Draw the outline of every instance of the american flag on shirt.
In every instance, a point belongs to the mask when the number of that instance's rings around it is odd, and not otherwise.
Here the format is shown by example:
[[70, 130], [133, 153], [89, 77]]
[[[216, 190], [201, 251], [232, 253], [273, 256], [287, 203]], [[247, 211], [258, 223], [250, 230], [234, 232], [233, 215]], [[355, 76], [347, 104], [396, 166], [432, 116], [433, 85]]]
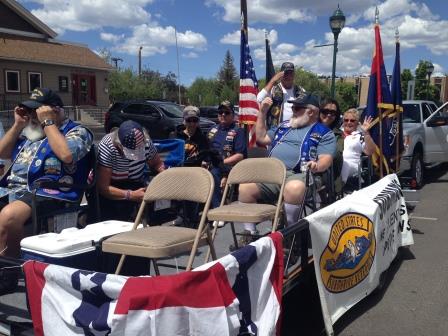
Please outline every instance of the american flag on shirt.
[[249, 125], [249, 147], [255, 146], [255, 125], [257, 118], [257, 114], [259, 110], [259, 106], [257, 101], [258, 87], [258, 82], [256, 76], [248, 42], [247, 15], [247, 8], [246, 1], [244, 0], [241, 3], [241, 35], [240, 58], [240, 81], [239, 104], [239, 117], [240, 123]]

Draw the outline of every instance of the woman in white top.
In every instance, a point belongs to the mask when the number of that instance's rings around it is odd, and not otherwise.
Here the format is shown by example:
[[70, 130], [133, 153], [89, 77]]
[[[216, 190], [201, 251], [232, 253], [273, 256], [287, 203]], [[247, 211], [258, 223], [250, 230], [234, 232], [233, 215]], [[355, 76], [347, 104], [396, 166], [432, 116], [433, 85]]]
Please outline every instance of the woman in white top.
[[344, 139], [343, 162], [342, 170], [341, 174], [342, 180], [345, 183], [350, 176], [357, 175], [358, 171], [358, 166], [360, 162], [360, 158], [363, 152], [368, 156], [372, 155], [375, 149], [375, 145], [369, 133], [372, 121], [372, 117], [366, 118], [362, 124], [359, 123], [359, 113], [356, 109], [352, 108], [343, 113], [343, 135]]

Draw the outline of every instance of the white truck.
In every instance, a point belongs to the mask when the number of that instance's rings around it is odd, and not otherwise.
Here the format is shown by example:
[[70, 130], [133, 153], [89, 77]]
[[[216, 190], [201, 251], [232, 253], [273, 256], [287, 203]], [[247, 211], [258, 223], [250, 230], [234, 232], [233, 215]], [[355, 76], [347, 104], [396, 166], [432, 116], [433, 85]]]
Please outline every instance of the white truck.
[[412, 184], [418, 189], [423, 185], [424, 169], [432, 167], [443, 162], [448, 162], [448, 101], [439, 108], [433, 101], [417, 100], [405, 100], [403, 103], [403, 132], [405, 151], [401, 159], [400, 172], [408, 171], [412, 180]]

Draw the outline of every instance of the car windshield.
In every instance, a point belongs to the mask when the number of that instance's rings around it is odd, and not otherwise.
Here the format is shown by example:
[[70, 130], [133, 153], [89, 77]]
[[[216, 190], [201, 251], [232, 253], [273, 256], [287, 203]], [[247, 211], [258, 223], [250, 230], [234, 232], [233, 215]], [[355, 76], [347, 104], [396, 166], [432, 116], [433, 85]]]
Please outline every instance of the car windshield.
[[183, 118], [183, 112], [182, 108], [178, 105], [174, 104], [160, 104], [159, 107], [165, 112], [168, 117], [175, 118]]
[[414, 104], [410, 103], [412, 104], [403, 104], [404, 113], [403, 116], [403, 122], [406, 123], [419, 123], [421, 122], [420, 109], [420, 104]]

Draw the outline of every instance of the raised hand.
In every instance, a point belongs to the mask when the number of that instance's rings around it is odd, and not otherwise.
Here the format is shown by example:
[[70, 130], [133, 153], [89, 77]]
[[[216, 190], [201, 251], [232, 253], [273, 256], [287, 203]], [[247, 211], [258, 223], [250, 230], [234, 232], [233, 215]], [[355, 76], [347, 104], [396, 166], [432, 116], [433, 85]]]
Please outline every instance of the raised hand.
[[371, 127], [373, 120], [372, 116], [369, 116], [365, 118], [361, 126], [360, 126], [362, 131], [365, 133], [367, 133]]

